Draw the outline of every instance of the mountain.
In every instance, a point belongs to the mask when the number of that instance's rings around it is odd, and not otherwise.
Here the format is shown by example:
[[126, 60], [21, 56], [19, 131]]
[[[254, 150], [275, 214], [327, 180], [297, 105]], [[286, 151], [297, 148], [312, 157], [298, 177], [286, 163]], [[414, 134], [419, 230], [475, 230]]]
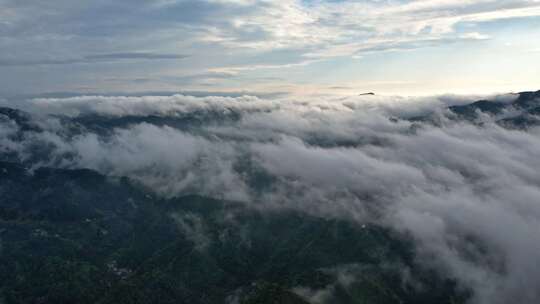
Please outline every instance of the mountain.
[[[354, 193], [356, 199], [368, 202], [367, 209], [374, 208], [374, 220], [361, 222], [345, 217], [337, 217], [294, 209], [269, 207], [256, 200], [242, 202], [189, 189], [178, 194], [164, 195], [137, 178], [147, 167], [133, 175], [125, 176], [100, 163], [93, 169], [77, 162], [79, 156], [65, 146], [79, 139], [107, 144], [122, 145], [126, 139], [116, 140], [120, 131], [135, 125], [165, 127], [219, 143], [234, 137], [242, 148], [250, 144], [248, 140], [231, 132], [224, 135], [207, 131], [217, 128], [225, 130], [244, 119], [242, 111], [197, 111], [172, 115], [136, 114], [117, 116], [92, 113], [73, 117], [58, 115], [36, 116], [17, 109], [0, 108], [0, 279], [0, 303], [288, 303], [292, 304], [319, 303], [466, 303], [474, 293], [455, 278], [423, 261], [411, 235], [382, 225], [376, 219], [380, 212], [376, 194]], [[487, 117], [504, 128], [524, 130], [540, 125], [540, 91], [519, 93], [512, 99], [482, 100], [466, 104], [449, 106], [442, 111], [444, 118], [452, 122], [484, 126]], [[307, 132], [305, 144], [319, 148], [336, 148], [338, 156], [345, 150], [365, 145], [373, 149], [388, 144], [383, 137], [362, 137], [360, 142], [346, 137], [340, 139], [338, 129], [331, 139], [321, 132]], [[261, 170], [242, 154], [233, 167], [254, 193], [275, 190], [280, 177]], [[389, 124], [406, 124], [407, 134], [419, 126], [442, 127], [437, 121], [440, 114], [428, 113], [412, 118], [390, 118]], [[195, 169], [204, 169], [202, 156], [193, 160]], [[268, 135], [261, 141], [273, 143], [278, 139]], [[82, 145], [82, 151], [92, 155], [91, 146]], [[332, 176], [333, 167], [324, 167], [323, 173]], [[467, 247], [471, 256], [478, 254], [473, 247]], [[160, 181], [159, 172], [149, 177]], [[297, 183], [296, 176], [286, 182]], [[339, 194], [332, 197], [339, 204]]]
[[458, 106], [452, 106], [448, 109], [457, 115], [460, 119], [473, 120], [478, 119], [481, 113], [488, 114], [497, 117], [496, 121], [502, 126], [512, 128], [525, 128], [540, 125], [540, 120], [537, 115], [540, 113], [540, 91], [534, 92], [525, 92], [519, 93], [516, 99], [510, 102], [482, 100], [470, 104]]
[[[236, 296], [241, 303], [308, 303], [291, 291], [295, 288], [334, 288], [340, 291], [339, 303], [357, 303], [357, 297], [368, 303], [434, 303], [462, 297], [452, 282], [414, 264], [410, 245], [389, 231], [375, 226], [360, 227], [351, 222], [313, 217], [295, 212], [259, 212], [237, 203], [196, 196], [160, 199], [125, 178], [113, 180], [90, 170], [72, 170], [41, 168], [30, 174], [22, 165], [2, 162], [0, 166], [0, 235], [1, 239], [0, 280], [2, 300], [7, 303], [222, 303]], [[403, 268], [411, 269], [416, 283], [425, 286], [424, 291], [418, 291], [400, 281], [399, 274]], [[351, 276], [358, 276], [352, 285], [340, 285], [335, 268], [348, 266]]]

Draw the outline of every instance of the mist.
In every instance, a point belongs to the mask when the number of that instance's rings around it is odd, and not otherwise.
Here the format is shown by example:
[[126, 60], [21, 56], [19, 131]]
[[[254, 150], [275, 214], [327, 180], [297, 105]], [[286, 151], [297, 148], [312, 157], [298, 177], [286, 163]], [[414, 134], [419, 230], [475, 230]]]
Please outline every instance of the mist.
[[[85, 96], [65, 98], [40, 98], [5, 104], [28, 112], [24, 126], [0, 114], [0, 151], [4, 157], [26, 163], [30, 173], [38, 167], [87, 168], [112, 177], [125, 176], [137, 181], [160, 196], [169, 198], [191, 193], [239, 202], [251, 208], [262, 210], [289, 209], [320, 217], [352, 220], [360, 225], [368, 223], [385, 227], [410, 237], [415, 242], [417, 262], [434, 269], [473, 291], [471, 303], [535, 303], [540, 301], [540, 179], [540, 128], [534, 126], [522, 129], [507, 128], [496, 122], [500, 119], [517, 115], [520, 110], [511, 106], [497, 114], [481, 114], [474, 120], [457, 119], [448, 107], [467, 104], [481, 98], [477, 96], [454, 96], [410, 97], [384, 96], [322, 97], [308, 99], [266, 99], [248, 96], [236, 97], [200, 97], [175, 95], [131, 97], [105, 96]], [[518, 96], [512, 95], [485, 97], [504, 104], [511, 104]], [[187, 229], [183, 217], [175, 216], [180, 228]], [[97, 128], [92, 120], [97, 118], [108, 127]], [[206, 240], [193, 231], [202, 249]], [[158, 124], [152, 117], [167, 118]]]

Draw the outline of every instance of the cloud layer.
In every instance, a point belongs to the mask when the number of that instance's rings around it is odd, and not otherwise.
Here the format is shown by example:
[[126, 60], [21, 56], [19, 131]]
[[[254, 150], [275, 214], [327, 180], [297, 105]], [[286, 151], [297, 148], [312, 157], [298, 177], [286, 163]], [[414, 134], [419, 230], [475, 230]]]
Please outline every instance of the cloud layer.
[[[416, 242], [418, 262], [435, 268], [474, 291], [472, 303], [536, 303], [540, 298], [537, 287], [540, 283], [540, 234], [540, 180], [538, 152], [540, 148], [540, 129], [533, 127], [522, 130], [506, 129], [493, 122], [494, 117], [486, 114], [475, 122], [457, 119], [448, 110], [448, 105], [467, 104], [476, 97], [445, 96], [416, 98], [365, 96], [303, 100], [269, 100], [253, 97], [197, 97], [177, 95], [171, 96], [116, 97], [94, 96], [48, 99], [32, 99], [18, 106], [34, 114], [25, 127], [10, 116], [0, 115], [0, 150], [4, 158], [17, 159], [31, 166], [54, 166], [72, 168], [90, 168], [111, 176], [129, 176], [165, 197], [194, 193], [244, 202], [253, 208], [294, 209], [319, 216], [347, 218], [362, 224], [369, 223], [384, 226], [409, 235]], [[509, 105], [518, 96], [508, 95], [494, 99]], [[423, 123], [418, 116], [431, 117]], [[520, 110], [509, 107], [508, 113]]]

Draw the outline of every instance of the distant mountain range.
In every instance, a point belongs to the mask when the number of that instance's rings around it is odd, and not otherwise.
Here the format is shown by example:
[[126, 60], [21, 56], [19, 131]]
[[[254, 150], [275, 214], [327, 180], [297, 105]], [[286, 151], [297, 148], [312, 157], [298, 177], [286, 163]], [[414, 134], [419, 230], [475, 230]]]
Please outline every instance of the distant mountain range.
[[[516, 94], [515, 98], [510, 98], [510, 101], [505, 99], [501, 100], [481, 100], [463, 105], [457, 105], [448, 107], [450, 114], [450, 118], [456, 120], [462, 120], [477, 123], [481, 123], [482, 114], [486, 114], [501, 126], [507, 128], [520, 129], [532, 127], [540, 125], [540, 91], [534, 92], [524, 92]], [[411, 118], [414, 121], [433, 121], [434, 117], [431, 115], [424, 115]]]

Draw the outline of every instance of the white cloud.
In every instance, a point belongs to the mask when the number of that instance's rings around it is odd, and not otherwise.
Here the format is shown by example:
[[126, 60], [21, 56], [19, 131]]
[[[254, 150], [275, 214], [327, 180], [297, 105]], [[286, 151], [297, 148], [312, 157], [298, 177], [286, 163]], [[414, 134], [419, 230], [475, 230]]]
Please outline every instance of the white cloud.
[[[414, 49], [451, 44], [461, 40], [470, 43], [490, 37], [497, 38], [503, 34], [472, 25], [499, 20], [540, 16], [540, 2], [524, 0], [498, 1], [310, 1], [288, 0], [275, 1], [259, 0], [225, 1], [166, 0], [133, 2], [122, 0], [111, 3], [104, 1], [87, 1], [77, 2], [58, 0], [43, 2], [5, 1], [0, 2], [0, 19], [4, 24], [0, 44], [3, 50], [0, 61], [10, 71], [0, 75], [6, 84], [3, 93], [66, 91], [78, 91], [91, 87], [98, 91], [172, 90], [181, 86], [199, 90], [209, 86], [230, 89], [258, 85], [251, 76], [240, 79], [179, 79], [167, 83], [161, 82], [108, 82], [103, 79], [141, 79], [153, 74], [157, 80], [166, 75], [203, 74], [207, 71], [229, 71], [237, 74], [276, 73], [290, 83], [292, 79], [308, 83], [315, 75], [287, 75], [285, 69], [301, 67], [338, 57], [357, 58], [370, 53]], [[145, 56], [156, 60], [143, 60], [141, 55], [131, 66], [109, 56], [104, 58], [98, 54], [161, 54], [161, 56]], [[172, 54], [190, 54], [190, 60], [163, 60]], [[52, 66], [44, 77], [43, 64]], [[472, 26], [465, 33], [463, 25]], [[394, 71], [390, 78], [398, 78]]]
[[[26, 134], [22, 142], [4, 139], [0, 143], [3, 151], [15, 151], [27, 158], [35, 151], [35, 146], [52, 147], [50, 165], [91, 168], [109, 175], [125, 175], [140, 181], [162, 195], [173, 196], [192, 192], [242, 201], [256, 208], [290, 208], [325, 217], [347, 217], [363, 223], [370, 222], [410, 234], [417, 244], [419, 262], [427, 264], [474, 290], [474, 303], [536, 303], [540, 298], [537, 287], [540, 282], [539, 256], [532, 253], [540, 251], [540, 206], [537, 199], [540, 195], [540, 158], [540, 128], [518, 131], [501, 128], [486, 118], [482, 126], [447, 119], [443, 114], [447, 105], [469, 103], [472, 97], [441, 96], [437, 97], [407, 98], [378, 96], [330, 97], [306, 100], [266, 100], [248, 97], [230, 98], [215, 97], [201, 98], [177, 95], [166, 97], [84, 97], [32, 100], [26, 105], [37, 112], [62, 113], [75, 116], [87, 113], [118, 116], [155, 114], [173, 117], [179, 113], [213, 113], [219, 116], [226, 111], [238, 111], [239, 119], [219, 125], [203, 124], [189, 132], [167, 127], [159, 127], [145, 123], [121, 127], [106, 135], [85, 132], [73, 137], [65, 136], [56, 124], [46, 132]], [[389, 118], [413, 116], [434, 112], [440, 126]], [[273, 182], [262, 189], [254, 189], [249, 176], [255, 171], [273, 176]], [[4, 122], [0, 130], [8, 137], [15, 132], [12, 123]], [[513, 95], [497, 98], [507, 103], [517, 97]], [[200, 230], [195, 229], [193, 236], [198, 238]]]
[[[232, 28], [248, 28], [259, 29], [268, 33], [267, 38], [251, 40], [243, 40], [240, 32], [225, 28], [215, 33], [213, 41], [221, 41], [228, 47], [243, 47], [259, 49], [292, 48], [306, 48], [310, 54], [317, 54], [322, 57], [352, 55], [364, 48], [366, 43], [375, 46], [386, 45], [388, 40], [397, 46], [402, 39], [405, 43], [412, 41], [433, 40], [457, 39], [486, 38], [485, 34], [479, 33], [459, 34], [455, 33], [455, 25], [464, 22], [480, 22], [540, 15], [540, 3], [528, 1], [507, 1], [503, 3], [491, 0], [481, 1], [413, 1], [408, 3], [350, 2], [337, 2], [315, 1], [306, 7], [295, 0], [267, 2], [263, 0], [264, 9], [254, 10], [252, 14], [237, 17], [231, 23]], [[311, 47], [318, 49], [316, 53], [310, 52]]]
[[210, 97], [197, 97], [181, 95], [175, 95], [171, 96], [148, 96], [138, 97], [118, 96], [114, 97], [102, 96], [84, 96], [68, 98], [38, 98], [29, 100], [19, 106], [28, 107], [28, 111], [35, 111], [43, 113], [53, 113], [74, 116], [91, 113], [116, 116], [137, 115], [144, 115], [193, 112], [191, 111], [198, 110], [223, 112], [255, 109], [260, 110], [264, 108], [270, 109], [276, 106], [275, 102], [264, 100], [251, 96], [238, 97], [240, 98], [208, 96]]

